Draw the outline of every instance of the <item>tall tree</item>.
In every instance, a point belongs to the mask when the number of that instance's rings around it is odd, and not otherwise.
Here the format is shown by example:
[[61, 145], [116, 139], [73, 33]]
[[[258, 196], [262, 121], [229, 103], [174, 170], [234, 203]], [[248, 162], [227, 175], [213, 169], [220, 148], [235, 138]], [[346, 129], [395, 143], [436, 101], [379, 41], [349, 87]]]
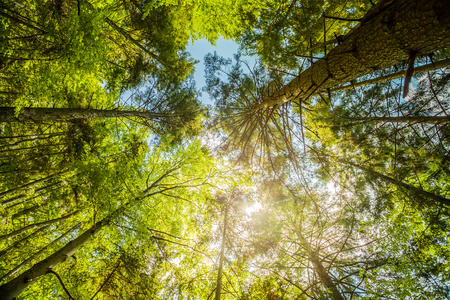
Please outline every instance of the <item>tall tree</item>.
[[[167, 218], [167, 214], [171, 215], [175, 210], [188, 212], [204, 205], [205, 197], [197, 197], [192, 194], [193, 198], [189, 203], [194, 207], [187, 207], [185, 200], [186, 194], [192, 193], [192, 188], [206, 192], [205, 185], [212, 167], [209, 160], [202, 151], [199, 144], [195, 143], [184, 149], [172, 149], [162, 144], [156, 148], [153, 157], [142, 153], [134, 161], [125, 155], [117, 157], [116, 162], [103, 166], [103, 171], [100, 164], [83, 175], [90, 177], [90, 183], [95, 189], [85, 186], [80, 186], [78, 193], [84, 204], [78, 203], [77, 207], [83, 208], [82, 218], [83, 226], [72, 233], [71, 241], [58, 239], [59, 241], [28, 262], [29, 269], [20, 275], [1, 286], [2, 291], [1, 295], [7, 299], [11, 299], [51, 270], [65, 274], [60, 277], [66, 278], [65, 270], [70, 271], [70, 266], [57, 267], [76, 253], [77, 260], [86, 260], [77, 272], [85, 272], [84, 266], [92, 256], [99, 241], [93, 239], [97, 236], [110, 236], [109, 242], [100, 245], [107, 247], [112, 247], [110, 255], [114, 254], [115, 243], [125, 249], [134, 243], [141, 235], [148, 236], [148, 230], [167, 231], [175, 233], [182, 228], [191, 226], [193, 221], [187, 220], [181, 228], [176, 228], [181, 224], [179, 219]], [[131, 229], [141, 232], [145, 228], [149, 228], [138, 236], [130, 235], [131, 240], [124, 240], [121, 231]], [[92, 287], [80, 286], [78, 292], [85, 295], [92, 291]], [[152, 206], [167, 201], [166, 209], [153, 210]], [[95, 270], [101, 267], [101, 262], [91, 264], [89, 268]], [[142, 161], [143, 155], [146, 160], [147, 172], [143, 172]], [[32, 286], [30, 292], [46, 293]], [[200, 163], [195, 170], [191, 169], [194, 162]], [[172, 205], [168, 205], [172, 201], [176, 201]], [[145, 255], [153, 255], [151, 251]], [[144, 188], [144, 192], [137, 189]], [[153, 239], [146, 242], [152, 243]], [[91, 274], [95, 277], [99, 274]], [[177, 202], [183, 203], [184, 207]], [[183, 218], [182, 214], [178, 215]]]
[[255, 107], [261, 109], [278, 105], [297, 99], [307, 101], [310, 96], [319, 91], [324, 91], [339, 84], [345, 83], [377, 70], [386, 68], [407, 60], [414, 62], [415, 56], [426, 55], [449, 46], [448, 33], [450, 29], [450, 21], [448, 9], [443, 1], [437, 1], [382, 1], [369, 10], [361, 20], [361, 23], [340, 39], [341, 43], [284, 87], [274, 93]]

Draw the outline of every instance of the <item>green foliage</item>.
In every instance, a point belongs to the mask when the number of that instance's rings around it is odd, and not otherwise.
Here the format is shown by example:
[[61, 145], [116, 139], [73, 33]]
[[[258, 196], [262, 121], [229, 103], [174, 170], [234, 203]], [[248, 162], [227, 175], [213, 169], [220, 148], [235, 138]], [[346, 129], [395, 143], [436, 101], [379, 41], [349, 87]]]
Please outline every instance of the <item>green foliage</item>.
[[[372, 1], [254, 1], [242, 0], [192, 1], [134, 1], [4, 0], [0, 6], [0, 105], [14, 107], [17, 118], [27, 107], [85, 109], [84, 119], [57, 118], [30, 122], [5, 122], [0, 124], [0, 290], [22, 273], [32, 282], [16, 299], [212, 299], [217, 287], [219, 253], [224, 253], [221, 299], [440, 299], [449, 296], [449, 190], [449, 130], [447, 121], [433, 122], [434, 116], [448, 116], [448, 70], [415, 76], [409, 97], [399, 97], [402, 83], [397, 80], [337, 93], [320, 94], [272, 107], [265, 105], [279, 88], [311, 62], [309, 56], [321, 57], [335, 45], [320, 45], [348, 32], [357, 22], [332, 18], [361, 18], [372, 5]], [[184, 50], [189, 41], [205, 37], [212, 44], [221, 36], [239, 41], [244, 54], [259, 54], [259, 63], [251, 67], [237, 54], [232, 61], [211, 53], [206, 58], [207, 91], [216, 102], [210, 123], [219, 125], [206, 133], [205, 109], [197, 99], [198, 93], [191, 75], [194, 62]], [[71, 245], [80, 245], [38, 279], [28, 272]], [[87, 115], [91, 109], [126, 112], [132, 116], [96, 118]], [[367, 76], [362, 80], [395, 72], [397, 66]], [[428, 58], [417, 58], [416, 65], [427, 63]], [[441, 51], [434, 57], [445, 58], [448, 53]]]
[[[299, 1], [272, 1], [267, 3], [266, 7], [256, 19], [253, 27], [245, 31], [244, 35], [239, 39], [245, 54], [258, 54], [265, 65], [283, 70], [301, 70], [306, 60], [300, 57], [313, 55], [318, 56], [324, 53], [324, 47], [314, 47], [324, 42], [324, 32], [326, 32], [326, 41], [333, 40], [338, 36], [345, 34], [354, 26], [355, 22], [326, 19], [324, 23], [323, 15], [344, 18], [360, 18], [371, 6], [371, 2], [358, 0], [354, 1], [330, 1], [303, 0]], [[331, 50], [333, 46], [328, 44], [327, 51]]]

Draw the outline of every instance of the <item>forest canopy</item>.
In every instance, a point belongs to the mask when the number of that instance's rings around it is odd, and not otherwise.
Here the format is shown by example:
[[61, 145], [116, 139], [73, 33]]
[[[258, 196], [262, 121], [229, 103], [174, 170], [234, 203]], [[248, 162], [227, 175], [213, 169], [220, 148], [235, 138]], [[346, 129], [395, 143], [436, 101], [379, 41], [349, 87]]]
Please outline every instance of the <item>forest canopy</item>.
[[[0, 10], [0, 300], [25, 299], [280, 299], [446, 299], [450, 297], [450, 7], [446, 0], [121, 0], [94, 1], [78, 0], [2, 0]], [[203, 38], [213, 45], [221, 37], [235, 41], [240, 49], [231, 59], [212, 52], [205, 56], [205, 87], [196, 86], [193, 75], [197, 62], [186, 49], [189, 43]], [[208, 107], [198, 99], [203, 89], [215, 103]], [[245, 61], [249, 54], [257, 63]]]

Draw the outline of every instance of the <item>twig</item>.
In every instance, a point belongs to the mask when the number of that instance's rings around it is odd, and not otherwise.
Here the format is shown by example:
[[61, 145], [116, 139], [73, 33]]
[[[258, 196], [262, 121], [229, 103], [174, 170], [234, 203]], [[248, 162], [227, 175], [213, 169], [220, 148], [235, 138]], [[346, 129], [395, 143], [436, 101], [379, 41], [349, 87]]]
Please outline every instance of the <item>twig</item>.
[[54, 271], [50, 269], [46, 272], [49, 273], [54, 274], [56, 276], [64, 290], [69, 297], [70, 300], [75, 300], [75, 298], [73, 297], [65, 286], [63, 282], [61, 277]]
[[326, 18], [330, 19], [343, 21], [358, 22], [362, 21], [362, 18], [345, 18], [330, 16], [326, 16], [328, 15], [323, 14], [323, 17]]
[[93, 300], [95, 296], [99, 293], [104, 286], [109, 280], [114, 273], [120, 265], [121, 261], [119, 260], [118, 264], [116, 266], [113, 270], [108, 276], [97, 291], [96, 292], [90, 299], [91, 300]]

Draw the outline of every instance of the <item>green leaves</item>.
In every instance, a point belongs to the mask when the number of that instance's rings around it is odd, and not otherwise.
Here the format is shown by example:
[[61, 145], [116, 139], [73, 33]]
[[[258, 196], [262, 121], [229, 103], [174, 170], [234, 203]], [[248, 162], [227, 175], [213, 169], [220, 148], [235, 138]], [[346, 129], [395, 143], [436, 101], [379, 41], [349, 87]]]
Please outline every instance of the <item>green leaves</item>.
[[[400, 98], [401, 82], [380, 83], [338, 93], [322, 89], [313, 79], [304, 98], [274, 105], [273, 97], [290, 91], [282, 85], [329, 51], [355, 25], [356, 21], [372, 7], [372, 1], [228, 1], [66, 1], [6, 1], [0, 8], [0, 103], [5, 116], [0, 126], [0, 294], [25, 299], [67, 298], [69, 293], [76, 299], [209, 299], [216, 292], [219, 252], [224, 251], [221, 299], [270, 299], [443, 298], [449, 294], [448, 188], [448, 110], [448, 71], [436, 72], [414, 78], [412, 92], [407, 99]], [[238, 52], [232, 61], [212, 53], [206, 57], [207, 91], [217, 104], [211, 121], [205, 122], [206, 111], [198, 100], [198, 92], [191, 76], [195, 62], [184, 49], [190, 39], [207, 38], [212, 44], [220, 36], [239, 40], [243, 53], [260, 55], [260, 63], [250, 67]], [[363, 78], [396, 73], [397, 66]], [[364, 60], [350, 50], [341, 54]], [[417, 63], [429, 64], [423, 57]]]

